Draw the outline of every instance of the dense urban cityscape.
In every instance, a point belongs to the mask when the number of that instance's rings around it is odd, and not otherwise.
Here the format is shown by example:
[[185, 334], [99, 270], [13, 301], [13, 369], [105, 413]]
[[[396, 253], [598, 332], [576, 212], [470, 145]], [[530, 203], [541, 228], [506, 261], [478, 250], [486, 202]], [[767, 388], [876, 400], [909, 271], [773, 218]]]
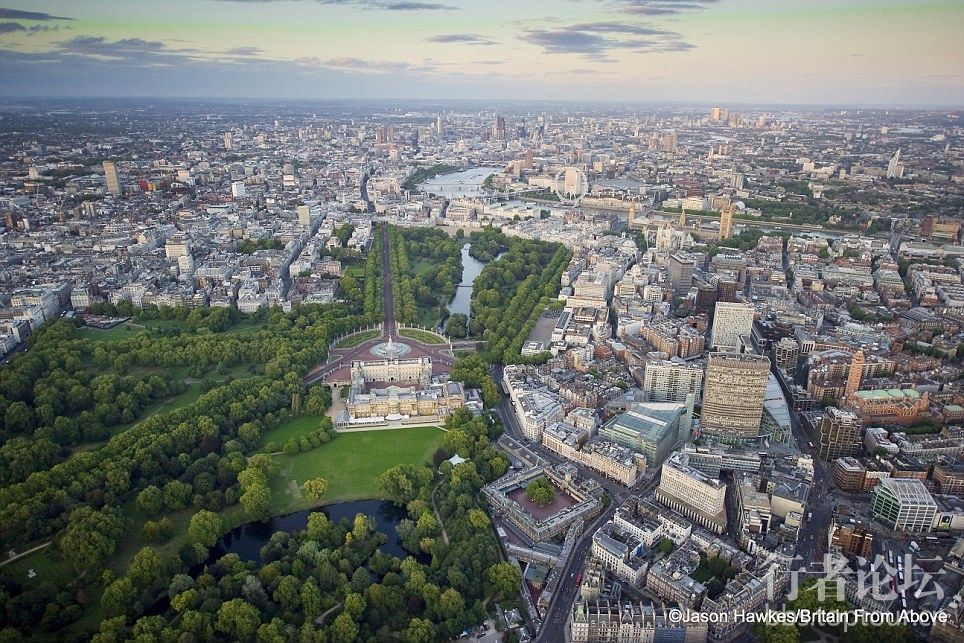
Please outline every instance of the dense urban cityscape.
[[964, 5], [959, 1], [582, 0], [578, 1], [222, 0], [3, 0], [0, 30], [0, 642], [174, 642], [749, 643], [964, 641]]
[[[519, 640], [642, 641], [672, 634], [686, 640], [807, 640], [814, 628], [739, 622], [736, 613], [788, 609], [790, 585], [821, 578], [823, 563], [844, 569], [828, 605], [889, 612], [913, 610], [945, 615], [933, 625], [891, 625], [882, 637], [959, 641], [962, 625], [964, 438], [961, 132], [957, 112], [846, 110], [664, 109], [518, 105], [496, 110], [448, 105], [203, 105], [135, 102], [73, 106], [54, 101], [3, 110], [3, 447], [2, 523], [7, 637], [41, 630], [63, 637], [98, 632], [97, 640], [208, 628], [229, 638], [280, 636], [311, 614], [304, 627], [341, 641], [403, 630], [411, 640], [506, 634]], [[379, 549], [374, 518], [272, 525], [257, 536], [248, 523], [320, 505], [380, 497], [394, 559]], [[673, 611], [721, 615], [717, 620], [677, 622]], [[357, 451], [325, 452], [360, 437]]]

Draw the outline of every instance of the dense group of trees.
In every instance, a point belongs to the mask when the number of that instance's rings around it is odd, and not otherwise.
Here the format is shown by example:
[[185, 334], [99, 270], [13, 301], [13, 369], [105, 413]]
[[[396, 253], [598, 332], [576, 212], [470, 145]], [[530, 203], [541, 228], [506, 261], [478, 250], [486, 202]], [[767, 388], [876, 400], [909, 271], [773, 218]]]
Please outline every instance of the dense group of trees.
[[447, 336], [458, 339], [465, 338], [468, 333], [468, 316], [462, 313], [454, 313], [447, 318], [445, 326], [445, 332]]
[[59, 459], [61, 447], [105, 439], [111, 427], [136, 420], [148, 404], [184, 392], [185, 384], [162, 373], [144, 373], [125, 375], [126, 368], [114, 368], [114, 361], [97, 343], [80, 337], [73, 321], [60, 320], [44, 327], [30, 339], [31, 350], [14, 356], [0, 373], [0, 486], [21, 480], [34, 471], [44, 469]]
[[521, 362], [521, 348], [542, 312], [553, 298], [557, 296], [561, 286], [560, 278], [571, 258], [571, 253], [561, 244], [514, 238], [509, 241], [509, 248], [499, 261], [489, 263], [475, 280], [471, 309], [470, 334], [488, 341], [487, 351], [491, 362], [499, 363]]
[[241, 320], [241, 313], [235, 308], [216, 307], [210, 308], [204, 307], [188, 308], [181, 306], [175, 307], [150, 304], [142, 308], [137, 308], [130, 301], [122, 300], [115, 305], [105, 302], [94, 302], [88, 309], [91, 314], [116, 317], [132, 317], [138, 322], [161, 321], [180, 322], [167, 328], [155, 328], [156, 334], [175, 335], [185, 331], [192, 332], [207, 330], [211, 332], [223, 332]]
[[549, 506], [555, 499], [555, 490], [552, 484], [544, 477], [540, 477], [528, 484], [526, 488], [526, 494], [529, 499], [541, 507]]
[[464, 383], [467, 387], [481, 390], [483, 401], [486, 407], [495, 407], [499, 402], [501, 397], [498, 386], [493, 378], [488, 365], [479, 354], [470, 354], [457, 359], [453, 367], [451, 379]]
[[243, 254], [251, 254], [260, 250], [270, 250], [282, 248], [282, 244], [279, 240], [272, 238], [257, 239], [245, 238], [238, 242], [236, 249], [237, 252]]
[[[187, 529], [188, 540], [171, 559], [149, 545], [137, 551], [123, 576], [105, 573], [99, 581], [106, 585], [99, 603], [104, 616], [91, 640], [100, 643], [123, 640], [194, 640], [327, 641], [388, 640], [424, 641], [447, 640], [483, 620], [489, 600], [516, 601], [522, 576], [518, 566], [502, 561], [492, 525], [479, 497], [482, 485], [506, 472], [510, 462], [491, 444], [502, 428], [496, 421], [460, 410], [447, 420], [444, 450], [468, 458], [456, 467], [445, 461], [437, 472], [431, 467], [399, 466], [382, 475], [378, 483], [385, 495], [406, 509], [408, 516], [396, 528], [409, 555], [403, 561], [380, 550], [388, 538], [378, 532], [372, 519], [362, 514], [333, 524], [322, 512], [310, 514], [306, 530], [293, 534], [276, 532], [262, 549], [260, 562], [242, 562], [235, 553], [199, 567], [225, 528], [218, 513], [203, 508], [194, 514]], [[63, 538], [69, 543], [86, 533], [109, 541], [120, 530], [116, 510], [83, 508], [73, 515]], [[259, 455], [236, 463], [238, 483], [247, 495], [264, 485], [274, 470], [270, 457]], [[79, 606], [73, 604], [33, 620], [46, 620], [50, 630], [79, 614]], [[76, 564], [96, 564], [104, 559], [106, 550], [83, 546]], [[306, 482], [304, 491], [321, 497], [328, 486], [322, 478]], [[246, 512], [256, 518], [259, 503], [241, 497]], [[0, 607], [21, 606], [18, 600], [0, 592]], [[9, 618], [3, 636], [16, 639], [20, 631]], [[153, 491], [144, 498], [145, 507], [165, 500]]]
[[[424, 313], [436, 320], [441, 318], [444, 308], [454, 295], [462, 276], [461, 243], [440, 230], [428, 228], [401, 228], [389, 227], [389, 235], [395, 314], [397, 320], [403, 323], [417, 323]], [[416, 262], [431, 263], [431, 270], [416, 270]]]
[[470, 233], [470, 243], [469, 254], [476, 259], [486, 263], [491, 261], [500, 254], [508, 249], [508, 238], [497, 228], [490, 226], [486, 226], [480, 230]]
[[[0, 630], [6, 638], [38, 629], [52, 632], [77, 619], [94, 596], [103, 589], [101, 604], [110, 616], [134, 616], [149, 608], [170, 575], [204, 560], [205, 552], [183, 547], [173, 559], [148, 547], [138, 553], [122, 578], [101, 573], [125, 539], [138, 536], [130, 531], [132, 515], [148, 519], [139, 532], [146, 543], [170, 540], [174, 524], [167, 514], [191, 507], [214, 513], [240, 503], [247, 519], [262, 519], [270, 513], [269, 479], [276, 471], [269, 455], [245, 456], [259, 448], [262, 434], [290, 415], [293, 409], [324, 413], [330, 403], [330, 392], [321, 387], [306, 389], [301, 379], [310, 367], [324, 361], [330, 339], [369, 321], [356, 306], [298, 306], [288, 313], [275, 308], [263, 314], [263, 327], [235, 333], [215, 333], [204, 327], [172, 333], [141, 332], [115, 341], [99, 342], [80, 336], [71, 319], [52, 323], [32, 337], [30, 351], [14, 356], [0, 371], [5, 410], [15, 431], [0, 450], [5, 459], [0, 487], [0, 548], [19, 550], [31, 543], [51, 538], [60, 557], [79, 572], [67, 588], [46, 582], [28, 589], [0, 569]], [[135, 421], [139, 404], [183, 390], [184, 380], [171, 381], [157, 374], [184, 364], [197, 372], [244, 365], [257, 366], [258, 373], [236, 380], [228, 378], [186, 406], [150, 416], [117, 433], [99, 447], [75, 452], [62, 460], [58, 438], [68, 445], [73, 439], [64, 427], [98, 422], [98, 405], [110, 405], [112, 412], [102, 411], [104, 420]], [[27, 408], [31, 422], [16, 420], [20, 408]], [[195, 313], [177, 313], [184, 320]], [[124, 374], [134, 368], [139, 375]]]

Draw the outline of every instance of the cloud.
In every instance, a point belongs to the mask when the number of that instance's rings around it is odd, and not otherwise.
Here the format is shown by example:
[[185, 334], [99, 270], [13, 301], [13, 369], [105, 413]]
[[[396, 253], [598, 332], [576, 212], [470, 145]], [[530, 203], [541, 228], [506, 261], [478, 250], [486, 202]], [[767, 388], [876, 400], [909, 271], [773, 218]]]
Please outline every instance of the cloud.
[[441, 34], [427, 38], [425, 42], [440, 43], [457, 43], [473, 45], [494, 45], [499, 43], [495, 41], [477, 34], [465, 33], [458, 33], [454, 34]]
[[109, 41], [102, 36], [77, 36], [71, 39], [57, 43], [56, 51], [61, 53], [89, 57], [97, 57], [115, 59], [138, 59], [142, 60], [160, 55], [182, 55], [196, 50], [171, 50], [163, 43], [159, 41], [148, 41], [138, 38], [131, 38], [114, 41]]
[[235, 56], [255, 56], [264, 52], [261, 48], [254, 46], [239, 46], [224, 51], [225, 54]]
[[56, 16], [45, 13], [19, 10], [0, 7], [0, 19], [23, 20], [45, 21], [58, 20], [74, 20], [73, 18]]
[[613, 4], [621, 11], [637, 15], [655, 16], [672, 15], [704, 9], [709, 5], [716, 3], [720, 0], [614, 0]]
[[[367, 9], [379, 9], [391, 11], [419, 11], [452, 10], [457, 9], [457, 7], [435, 2], [408, 1], [404, 0], [313, 0], [320, 4], [346, 6], [355, 6]], [[249, 3], [290, 2], [297, 0], [224, 0], [222, 1]]]
[[25, 32], [27, 31], [26, 27], [18, 23], [14, 22], [2, 22], [0, 25], [0, 34], [7, 34], [17, 32]]
[[598, 22], [579, 23], [553, 29], [527, 29], [519, 36], [524, 42], [541, 47], [546, 54], [581, 54], [587, 59], [596, 62], [613, 62], [612, 53], [621, 49], [637, 53], [685, 51], [694, 48], [691, 44], [684, 42], [678, 33], [641, 24], [628, 22], [602, 21]]
[[378, 73], [383, 74], [421, 71], [431, 71], [433, 67], [425, 65], [420, 66], [400, 61], [390, 61], [362, 59], [355, 57], [335, 57], [325, 60], [319, 60], [315, 58], [301, 59], [301, 63], [314, 63], [326, 68], [336, 70], [348, 70], [363, 73]]

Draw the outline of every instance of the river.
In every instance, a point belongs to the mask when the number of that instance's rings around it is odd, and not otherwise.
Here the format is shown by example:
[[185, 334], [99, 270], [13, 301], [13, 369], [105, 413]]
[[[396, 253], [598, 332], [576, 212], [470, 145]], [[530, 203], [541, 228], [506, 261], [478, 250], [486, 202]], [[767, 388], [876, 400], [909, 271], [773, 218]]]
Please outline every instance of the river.
[[451, 199], [468, 197], [468, 198], [484, 196], [486, 192], [482, 187], [485, 180], [491, 174], [502, 172], [504, 168], [498, 167], [487, 166], [483, 167], [473, 168], [462, 171], [439, 175], [422, 183], [417, 187], [420, 191]]
[[306, 510], [272, 518], [266, 521], [247, 523], [238, 527], [221, 537], [210, 551], [206, 564], [212, 564], [226, 554], [235, 553], [244, 561], [260, 561], [260, 550], [270, 539], [275, 532], [281, 531], [291, 534], [304, 530], [307, 526], [308, 516], [317, 511], [325, 513], [334, 524], [345, 518], [352, 522], [356, 514], [361, 513], [370, 517], [375, 521], [376, 530], [386, 535], [388, 540], [381, 548], [383, 552], [403, 559], [409, 555], [404, 549], [395, 529], [400, 520], [406, 517], [405, 509], [386, 501], [376, 500], [360, 500], [329, 505], [316, 509]]
[[470, 316], [470, 304], [475, 280], [484, 268], [485, 264], [472, 257], [469, 252], [470, 244], [465, 242], [461, 250], [461, 257], [463, 269], [462, 279], [453, 298], [448, 306], [448, 315], [461, 313]]

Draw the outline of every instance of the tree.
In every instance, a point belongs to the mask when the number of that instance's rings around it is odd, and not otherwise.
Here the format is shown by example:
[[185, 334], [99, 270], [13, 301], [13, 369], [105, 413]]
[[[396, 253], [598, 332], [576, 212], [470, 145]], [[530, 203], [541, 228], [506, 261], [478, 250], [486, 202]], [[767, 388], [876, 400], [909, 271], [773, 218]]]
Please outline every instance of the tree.
[[479, 530], [483, 530], [487, 529], [491, 523], [487, 513], [483, 509], [474, 508], [469, 510], [468, 516], [469, 520], [473, 527]]
[[306, 481], [302, 486], [305, 497], [311, 500], [316, 501], [320, 500], [327, 491], [329, 486], [327, 481], [324, 477], [319, 477], [314, 479]]
[[526, 493], [528, 498], [540, 506], [546, 506], [553, 503], [555, 496], [555, 490], [551, 483], [544, 477], [540, 477], [529, 484], [526, 489]]
[[245, 512], [249, 519], [258, 521], [267, 519], [270, 515], [271, 491], [265, 484], [252, 484], [242, 495], [240, 500]]
[[96, 511], [86, 506], [74, 510], [69, 517], [68, 524], [59, 539], [59, 546], [65, 559], [71, 563], [78, 572], [98, 569], [102, 564], [112, 556], [116, 548], [117, 539], [123, 534], [124, 522], [113, 510]]
[[318, 586], [316, 582], [313, 578], [309, 578], [302, 586], [300, 592], [300, 597], [304, 614], [308, 618], [313, 618], [320, 614], [322, 597]]
[[349, 614], [342, 612], [334, 620], [329, 630], [332, 640], [336, 643], [351, 643], [356, 640], [358, 633], [358, 627]]
[[188, 534], [192, 541], [211, 548], [217, 541], [222, 529], [222, 521], [219, 515], [207, 510], [201, 510], [194, 514], [191, 519], [188, 529]]
[[155, 592], [162, 581], [165, 573], [163, 561], [154, 548], [145, 546], [136, 553], [128, 569], [127, 574], [137, 588], [143, 591]]
[[405, 505], [417, 498], [421, 488], [431, 483], [432, 473], [427, 469], [408, 464], [401, 464], [389, 469], [378, 477], [376, 484], [383, 496], [399, 505]]
[[429, 643], [436, 640], [435, 628], [432, 622], [427, 619], [413, 618], [410, 623], [405, 635], [405, 640], [409, 643]]
[[662, 538], [657, 547], [657, 551], [667, 554], [671, 553], [675, 547], [675, 544], [672, 539], [668, 538]]
[[136, 598], [137, 592], [130, 578], [124, 577], [113, 582], [105, 589], [101, 599], [101, 605], [108, 615], [123, 615], [130, 609]]
[[466, 337], [468, 330], [468, 319], [467, 315], [460, 313], [453, 313], [446, 322], [445, 331], [449, 337], [462, 338]]
[[236, 598], [222, 604], [217, 613], [216, 629], [237, 641], [249, 639], [254, 635], [260, 625], [260, 615], [257, 609], [240, 598]]
[[491, 586], [502, 595], [503, 599], [513, 599], [518, 593], [522, 577], [519, 567], [511, 563], [505, 562], [501, 562], [490, 566], [486, 571], [486, 577]]
[[163, 509], [164, 503], [164, 494], [157, 486], [151, 485], [142, 490], [138, 495], [136, 499], [136, 503], [139, 509], [145, 514], [149, 516], [157, 515]]

